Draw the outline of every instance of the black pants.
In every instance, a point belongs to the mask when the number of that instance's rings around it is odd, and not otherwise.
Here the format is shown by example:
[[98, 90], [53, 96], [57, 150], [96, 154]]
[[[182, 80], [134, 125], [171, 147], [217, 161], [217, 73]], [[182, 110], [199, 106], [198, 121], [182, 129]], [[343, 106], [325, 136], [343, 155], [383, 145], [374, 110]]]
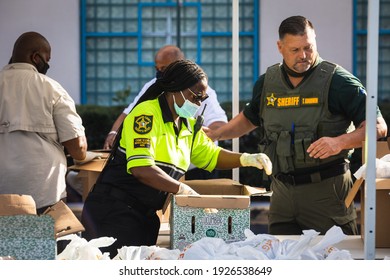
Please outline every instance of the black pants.
[[87, 231], [82, 233], [82, 237], [88, 240], [100, 237], [111, 237], [116, 238], [115, 243], [108, 247], [99, 248], [103, 252], [109, 252], [111, 259], [117, 255], [117, 250], [125, 246], [148, 246], [155, 245], [157, 241], [160, 225], [160, 221], [156, 213], [146, 215], [134, 209], [122, 201], [117, 200], [100, 193], [95, 193], [91, 192], [88, 196], [84, 204], [82, 215], [82, 223]]

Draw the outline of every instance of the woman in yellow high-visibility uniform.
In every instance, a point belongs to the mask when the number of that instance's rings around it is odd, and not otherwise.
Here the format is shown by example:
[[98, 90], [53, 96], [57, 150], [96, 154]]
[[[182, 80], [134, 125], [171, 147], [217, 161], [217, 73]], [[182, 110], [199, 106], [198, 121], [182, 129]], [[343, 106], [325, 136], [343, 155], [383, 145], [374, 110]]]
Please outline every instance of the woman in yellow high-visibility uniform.
[[112, 155], [84, 205], [82, 221], [87, 230], [82, 236], [88, 239], [104, 236], [113, 237], [117, 239], [113, 245], [101, 250], [109, 251], [112, 257], [116, 256], [117, 250], [123, 246], [131, 246], [152, 245], [156, 244], [160, 223], [155, 211], [162, 208], [168, 193], [181, 194], [198, 194], [187, 185], [178, 181], [185, 173], [191, 162], [198, 167], [210, 171], [215, 168], [222, 169], [229, 169], [245, 166], [252, 166], [265, 169], [269, 175], [273, 166], [266, 155], [260, 154], [235, 153], [216, 146], [201, 129], [196, 129], [196, 121], [193, 116], [207, 97], [207, 77], [205, 73], [197, 64], [187, 60], [180, 60], [169, 65], [160, 78], [148, 90], [124, 121], [122, 130], [118, 133], [117, 147], [113, 149]]

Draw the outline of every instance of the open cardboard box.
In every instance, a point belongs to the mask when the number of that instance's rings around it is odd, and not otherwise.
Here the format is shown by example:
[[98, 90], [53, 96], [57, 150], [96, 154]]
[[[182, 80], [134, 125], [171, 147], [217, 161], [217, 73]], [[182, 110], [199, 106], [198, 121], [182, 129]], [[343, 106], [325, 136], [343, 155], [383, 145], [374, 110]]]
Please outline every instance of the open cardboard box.
[[0, 194], [0, 218], [6, 216], [10, 216], [27, 215], [34, 216], [38, 218], [44, 216], [50, 216], [53, 221], [53, 237], [56, 238], [61, 237], [68, 234], [77, 233], [85, 230], [81, 223], [68, 206], [62, 201], [60, 201], [55, 204], [47, 209], [42, 215], [38, 216], [36, 210], [36, 205], [34, 200], [31, 195], [8, 194]]
[[[375, 242], [377, 248], [390, 248], [390, 220], [388, 216], [390, 212], [390, 178], [376, 178], [376, 216]], [[362, 179], [356, 180], [352, 189], [346, 200], [346, 207], [352, 201], [359, 189], [362, 184], [363, 186], [360, 193], [361, 195], [361, 229], [362, 237], [364, 240], [364, 231], [365, 223], [364, 219], [365, 201], [365, 189], [363, 184], [364, 180]], [[381, 158], [385, 155], [390, 153], [390, 141], [388, 137], [388, 142], [382, 141], [377, 141], [377, 158]], [[362, 158], [362, 163], [365, 164], [365, 155], [364, 150], [365, 144], [363, 141]]]
[[[390, 220], [388, 216], [390, 212], [390, 178], [376, 178], [376, 220], [375, 239], [375, 243], [377, 248], [390, 248]], [[387, 142], [383, 141], [377, 141], [377, 158], [380, 158], [387, 154], [390, 154], [390, 150]], [[364, 227], [365, 225], [364, 220], [365, 198], [365, 190], [364, 186], [361, 190], [361, 230], [363, 240], [364, 238]], [[363, 144], [362, 156], [363, 163], [365, 162], [364, 143]]]
[[102, 152], [103, 156], [101, 158], [97, 159], [93, 159], [93, 160], [83, 164], [77, 164], [70, 166], [69, 167], [70, 170], [78, 171], [79, 172], [77, 176], [81, 178], [83, 183], [83, 193], [82, 198], [84, 202], [86, 198], [93, 185], [94, 185], [101, 172], [104, 167], [109, 154], [108, 152]]
[[[201, 195], [172, 195], [169, 199], [171, 204], [170, 221], [170, 235], [171, 249], [178, 249], [182, 250], [186, 246], [204, 237], [211, 237], [220, 238], [228, 242], [233, 242], [245, 239], [244, 230], [250, 228], [250, 197], [256, 195], [271, 195], [263, 188], [256, 188], [241, 184], [230, 179], [212, 179], [208, 180], [195, 180], [183, 181]], [[210, 213], [204, 209], [216, 209], [218, 213]]]

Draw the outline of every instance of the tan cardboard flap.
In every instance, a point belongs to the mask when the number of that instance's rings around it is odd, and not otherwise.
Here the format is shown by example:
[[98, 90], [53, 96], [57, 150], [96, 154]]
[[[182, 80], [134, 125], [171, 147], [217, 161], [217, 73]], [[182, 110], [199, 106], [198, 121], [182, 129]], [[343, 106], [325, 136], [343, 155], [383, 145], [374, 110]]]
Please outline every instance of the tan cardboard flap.
[[6, 216], [23, 215], [27, 214], [36, 215], [36, 205], [34, 200], [31, 195], [8, 194], [1, 194], [0, 197], [0, 216]]
[[270, 193], [264, 188], [257, 188], [245, 185], [231, 179], [224, 178], [220, 179], [196, 180], [188, 180], [182, 181], [188, 185], [200, 194], [203, 195], [212, 195], [216, 194], [221, 195], [269, 195]]
[[228, 208], [247, 209], [250, 205], [250, 200], [248, 196], [220, 195], [203, 195], [199, 196], [193, 195], [189, 196], [185, 195], [176, 195], [175, 198], [176, 204], [180, 206], [186, 206], [200, 208], [215, 208], [217, 209]]
[[250, 196], [270, 196], [272, 195], [272, 191], [267, 191], [266, 188], [262, 188], [247, 186], [245, 184], [245, 187], [248, 192]]
[[245, 209], [250, 206], [250, 196], [255, 195], [269, 195], [265, 188], [256, 188], [242, 184], [231, 179], [224, 178], [222, 179], [194, 180], [185, 180], [183, 182], [192, 188], [201, 195], [197, 196], [191, 195], [175, 195], [175, 203], [180, 206], [185, 206], [201, 208], [215, 208], [219, 209], [226, 208], [232, 208]]
[[56, 238], [66, 235], [86, 230], [71, 210], [63, 201], [59, 201], [59, 202], [52, 206], [47, 209], [44, 213], [51, 216], [55, 221], [54, 227], [55, 237]]
[[243, 189], [243, 185], [233, 180], [229, 179], [209, 179], [207, 180], [188, 180], [182, 181], [186, 184], [192, 188], [197, 192], [202, 195], [212, 195], [216, 194], [221, 195], [245, 195], [245, 189]]
[[363, 178], [358, 178], [354, 183], [345, 200], [345, 204], [346, 208], [349, 208], [350, 205], [354, 199], [361, 185], [364, 180]]
[[376, 189], [379, 190], [390, 190], [390, 178], [380, 178], [376, 179]]
[[74, 170], [81, 170], [92, 171], [101, 172], [104, 167], [106, 160], [107, 159], [96, 159], [86, 163], [85, 163], [81, 165], [73, 165], [69, 167], [69, 169]]

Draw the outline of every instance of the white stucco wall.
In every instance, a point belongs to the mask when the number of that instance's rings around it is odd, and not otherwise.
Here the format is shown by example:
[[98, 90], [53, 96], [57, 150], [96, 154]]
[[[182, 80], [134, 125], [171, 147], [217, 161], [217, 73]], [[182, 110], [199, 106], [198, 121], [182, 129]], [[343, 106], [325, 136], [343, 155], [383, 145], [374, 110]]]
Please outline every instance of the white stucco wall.
[[297, 15], [301, 15], [307, 17], [313, 24], [316, 31], [318, 51], [322, 58], [337, 63], [352, 72], [352, 39], [353, 25], [352, 0], [293, 0], [261, 0], [260, 5], [260, 73], [264, 73], [267, 67], [276, 63], [281, 62], [281, 56], [277, 50], [278, 30], [281, 21], [290, 16]]
[[14, 42], [23, 33], [29, 31], [35, 31], [41, 33], [50, 42], [52, 49], [50, 65], [47, 75], [60, 82], [78, 104], [80, 100], [80, 47], [79, 40], [80, 36], [79, 17], [79, 0], [0, 0], [0, 68], [7, 64], [11, 56]]

